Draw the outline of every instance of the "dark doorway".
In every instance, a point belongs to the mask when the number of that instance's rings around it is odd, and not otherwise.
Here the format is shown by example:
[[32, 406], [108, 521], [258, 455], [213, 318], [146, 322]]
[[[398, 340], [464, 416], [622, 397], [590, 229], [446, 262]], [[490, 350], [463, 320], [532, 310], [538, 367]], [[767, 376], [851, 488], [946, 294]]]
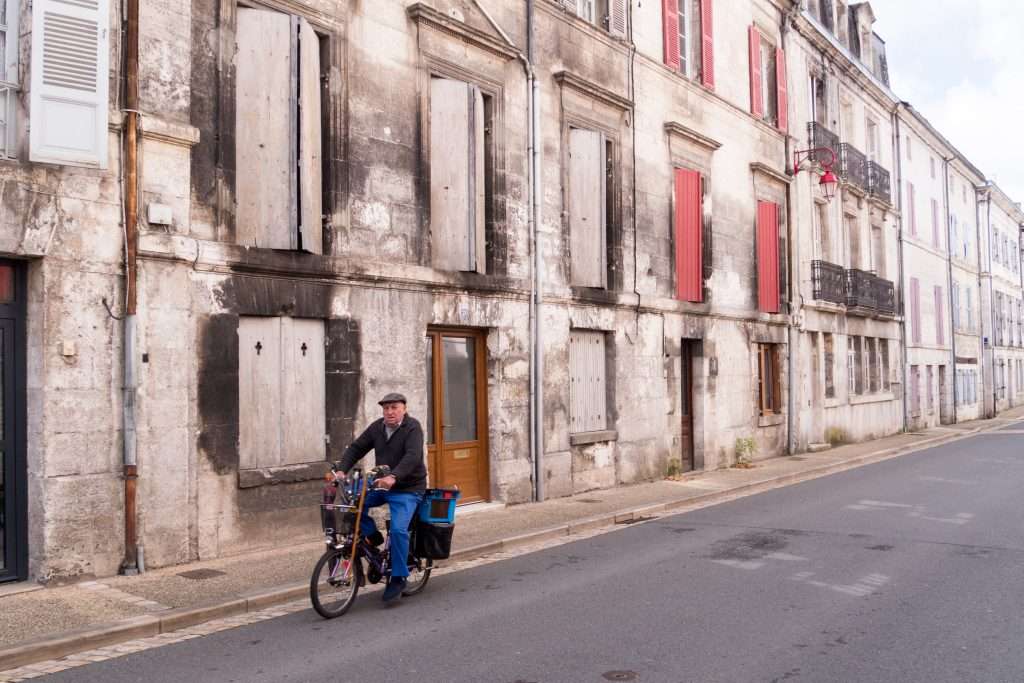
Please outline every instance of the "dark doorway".
[[694, 424], [694, 380], [693, 382], [695, 350], [699, 341], [683, 339], [681, 344], [680, 365], [680, 388], [681, 392], [680, 403], [681, 423], [680, 452], [681, 471], [685, 472], [692, 471], [695, 467]]
[[0, 582], [25, 579], [27, 575], [27, 495], [25, 441], [25, 369], [24, 318], [25, 286], [24, 269], [20, 264], [0, 260]]

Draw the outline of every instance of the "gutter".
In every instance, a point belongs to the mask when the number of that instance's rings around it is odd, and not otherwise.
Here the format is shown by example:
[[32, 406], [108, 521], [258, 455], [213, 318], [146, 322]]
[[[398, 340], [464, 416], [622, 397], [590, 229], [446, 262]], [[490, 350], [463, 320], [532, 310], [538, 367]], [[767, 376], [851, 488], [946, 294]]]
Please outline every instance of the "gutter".
[[903, 432], [909, 431], [909, 377], [907, 339], [905, 300], [905, 289], [907, 285], [905, 278], [904, 249], [904, 218], [902, 188], [903, 184], [902, 171], [902, 160], [899, 109], [905, 103], [899, 102], [894, 107], [891, 114], [893, 121], [892, 130], [894, 139], [896, 186], [896, 205], [899, 212], [898, 231], [898, 266], [900, 286], [899, 291], [900, 331], [901, 336], [902, 364], [901, 374], [904, 388], [902, 393], [903, 413]]
[[946, 238], [947, 252], [946, 256], [947, 270], [947, 294], [950, 304], [947, 308], [949, 312], [950, 328], [950, 339], [952, 362], [951, 366], [953, 377], [951, 378], [953, 389], [953, 424], [958, 424], [958, 400], [956, 378], [957, 367], [955, 318], [952, 308], [953, 274], [952, 263], [952, 256], [953, 250], [950, 211], [949, 188], [949, 174], [950, 162], [957, 157], [943, 157], [943, 188], [944, 214], [946, 221]]
[[[795, 294], [800, 289], [799, 263], [794, 261], [793, 234], [793, 204], [794, 182], [789, 182], [786, 187], [787, 270], [788, 293], [787, 350], [787, 453], [792, 456], [797, 450], [797, 440], [795, 432], [796, 390], [794, 385], [795, 343], [794, 318]], [[789, 53], [786, 41], [789, 31], [787, 14], [783, 13], [780, 20], [780, 41], [785, 52]], [[784, 142], [785, 154], [783, 167], [789, 172], [792, 155], [792, 138], [787, 129]], [[793, 120], [787, 112], [787, 121]], [[802, 308], [796, 315], [804, 314]]]
[[523, 67], [527, 82], [527, 111], [529, 122], [528, 147], [527, 153], [530, 160], [528, 176], [530, 211], [530, 240], [532, 252], [532, 276], [529, 312], [529, 325], [531, 333], [530, 350], [530, 445], [534, 501], [544, 501], [544, 481], [542, 463], [544, 448], [544, 414], [543, 367], [544, 359], [541, 329], [542, 282], [539, 238], [542, 200], [540, 154], [539, 86], [533, 66], [534, 52], [534, 30], [535, 0], [526, 0], [526, 11], [527, 55], [523, 54], [478, 0], [473, 0], [473, 4], [481, 13], [492, 27], [515, 52]]

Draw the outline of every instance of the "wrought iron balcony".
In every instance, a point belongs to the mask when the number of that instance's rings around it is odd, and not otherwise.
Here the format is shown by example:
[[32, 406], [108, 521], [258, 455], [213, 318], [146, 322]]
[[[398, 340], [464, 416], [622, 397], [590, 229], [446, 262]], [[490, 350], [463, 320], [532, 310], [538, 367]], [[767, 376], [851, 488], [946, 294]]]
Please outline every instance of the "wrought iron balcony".
[[[809, 139], [810, 148], [831, 148], [836, 155], [836, 160], [839, 160], [840, 150], [840, 141], [838, 136], [821, 124], [814, 122], [808, 123]], [[814, 155], [814, 160], [822, 164], [826, 164], [832, 161], [831, 157], [827, 153], [819, 152]]]
[[865, 155], [849, 143], [842, 143], [840, 150], [840, 172], [845, 182], [854, 186], [865, 192], [869, 190], [868, 181], [867, 159]]
[[819, 260], [814, 260], [812, 266], [813, 296], [815, 300], [824, 301], [840, 304], [846, 304], [846, 280], [845, 271], [842, 266]]
[[890, 204], [892, 203], [891, 194], [890, 174], [886, 169], [880, 166], [877, 162], [869, 161], [867, 166], [868, 174], [868, 188], [869, 194]]
[[869, 272], [856, 269], [847, 269], [846, 274], [846, 303], [849, 309], [859, 309], [867, 313], [873, 312], [876, 308], [876, 297], [877, 293], [875, 284], [876, 276]]
[[878, 313], [882, 315], [895, 316], [896, 312], [895, 287], [893, 282], [874, 276], [874, 280], [876, 305]]

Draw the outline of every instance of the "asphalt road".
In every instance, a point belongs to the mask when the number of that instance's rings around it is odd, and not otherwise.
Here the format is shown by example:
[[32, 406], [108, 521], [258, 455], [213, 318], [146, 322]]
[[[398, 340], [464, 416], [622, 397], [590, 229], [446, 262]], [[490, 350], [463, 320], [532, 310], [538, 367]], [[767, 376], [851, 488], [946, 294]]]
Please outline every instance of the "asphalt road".
[[1024, 681], [1024, 434], [995, 432], [828, 477], [685, 514], [633, 525], [582, 541], [434, 578], [424, 593], [389, 609], [381, 606], [378, 595], [363, 595], [345, 618], [324, 622], [312, 610], [56, 674], [46, 681], [246, 682], [319, 681], [527, 682], [680, 681]]

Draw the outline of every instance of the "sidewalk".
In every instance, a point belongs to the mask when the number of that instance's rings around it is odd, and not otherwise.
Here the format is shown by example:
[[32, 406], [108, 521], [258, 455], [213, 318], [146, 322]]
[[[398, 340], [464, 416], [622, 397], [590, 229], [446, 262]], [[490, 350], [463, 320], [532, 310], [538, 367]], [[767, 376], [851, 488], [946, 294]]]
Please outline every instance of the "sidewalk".
[[[50, 588], [21, 584], [0, 587], [0, 681], [13, 678], [7, 670], [129, 640], [159, 635], [224, 617], [246, 614], [307, 597], [310, 570], [323, 548], [318, 529], [309, 529], [309, 542], [276, 550], [159, 569], [135, 577], [113, 577]], [[487, 505], [460, 507], [452, 562], [471, 559], [532, 544], [646, 518], [650, 516], [699, 507], [837, 472], [957, 439], [979, 431], [1005, 428], [1024, 416], [1024, 407], [1008, 411], [998, 418], [897, 435], [865, 443], [757, 462], [752, 469], [727, 469], [686, 475], [679, 481], [662, 481], [588, 492], [571, 497], [515, 506]]]

